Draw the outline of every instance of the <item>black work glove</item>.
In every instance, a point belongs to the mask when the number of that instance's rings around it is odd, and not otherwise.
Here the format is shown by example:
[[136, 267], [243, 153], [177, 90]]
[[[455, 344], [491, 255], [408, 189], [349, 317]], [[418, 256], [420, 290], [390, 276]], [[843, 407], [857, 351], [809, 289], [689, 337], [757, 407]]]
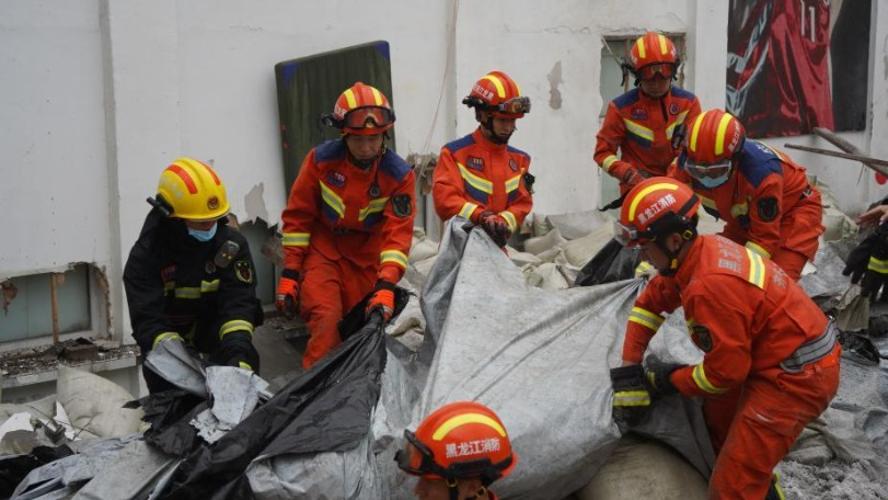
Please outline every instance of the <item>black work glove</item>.
[[874, 232], [860, 243], [850, 254], [843, 272], [846, 276], [851, 275], [851, 283], [860, 283], [863, 295], [873, 300], [888, 298], [888, 257], [888, 224], [880, 224]]
[[508, 224], [502, 216], [491, 211], [483, 211], [478, 218], [479, 224], [497, 245], [501, 247], [505, 246], [511, 234]]
[[644, 368], [639, 364], [610, 369], [610, 375], [614, 390], [613, 403], [613, 418], [622, 431], [641, 423], [649, 411], [651, 404], [651, 395], [645, 377]]
[[650, 387], [651, 392], [659, 396], [669, 395], [678, 393], [677, 389], [672, 383], [670, 377], [673, 372], [685, 365], [677, 364], [667, 364], [653, 358], [648, 358], [646, 372], [646, 377]]
[[258, 374], [260, 364], [259, 355], [252, 343], [250, 334], [242, 331], [237, 331], [226, 334], [221, 341], [219, 347], [213, 355], [210, 360], [212, 364], [239, 367], [252, 370]]

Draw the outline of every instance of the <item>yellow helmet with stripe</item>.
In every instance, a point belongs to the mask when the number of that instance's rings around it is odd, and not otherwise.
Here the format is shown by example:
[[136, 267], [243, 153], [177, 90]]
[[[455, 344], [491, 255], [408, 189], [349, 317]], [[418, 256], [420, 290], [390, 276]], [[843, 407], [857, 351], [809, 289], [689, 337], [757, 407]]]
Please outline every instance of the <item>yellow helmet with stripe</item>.
[[214, 170], [207, 164], [189, 157], [179, 157], [162, 172], [158, 185], [156, 199], [151, 203], [167, 212], [168, 216], [194, 221], [209, 221], [218, 219], [226, 215], [230, 208], [226, 193], [226, 188]]

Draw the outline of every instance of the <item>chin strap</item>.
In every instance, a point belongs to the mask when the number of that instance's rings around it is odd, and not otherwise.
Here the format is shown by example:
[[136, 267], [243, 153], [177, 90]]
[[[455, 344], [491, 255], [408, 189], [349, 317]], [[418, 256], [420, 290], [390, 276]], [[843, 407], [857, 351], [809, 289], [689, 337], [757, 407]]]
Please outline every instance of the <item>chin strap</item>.
[[676, 251], [670, 251], [662, 240], [657, 239], [653, 241], [661, 251], [666, 255], [669, 260], [669, 268], [666, 270], [658, 270], [659, 273], [665, 276], [672, 276], [677, 272], [679, 264], [678, 257], [681, 252], [687, 243], [691, 241], [697, 234], [695, 229], [688, 228], [681, 232], [682, 239], [682, 243]]

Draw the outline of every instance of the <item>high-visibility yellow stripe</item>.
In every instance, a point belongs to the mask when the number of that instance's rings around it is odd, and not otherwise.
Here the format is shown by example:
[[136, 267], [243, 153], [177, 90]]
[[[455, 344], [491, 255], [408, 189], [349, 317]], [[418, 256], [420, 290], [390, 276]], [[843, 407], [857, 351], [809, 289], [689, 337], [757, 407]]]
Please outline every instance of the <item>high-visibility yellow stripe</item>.
[[765, 275], [766, 267], [761, 255], [760, 255], [748, 248], [746, 250], [749, 260], [750, 265], [747, 279], [751, 283], [762, 289], [765, 287]]
[[322, 181], [319, 181], [323, 200], [341, 217], [343, 217], [345, 212], [345, 205], [341, 197], [338, 195]]
[[161, 342], [168, 339], [177, 339], [181, 341], [183, 340], [180, 335], [176, 332], [164, 332], [155, 337], [154, 342], [153, 340], [152, 348], [156, 348], [157, 345]]
[[661, 316], [637, 306], [634, 306], [630, 312], [628, 320], [646, 327], [656, 332], [662, 324], [665, 319]]
[[505, 87], [502, 81], [498, 76], [491, 74], [487, 74], [483, 79], [490, 81], [496, 87], [498, 97], [505, 98], [506, 94]]
[[201, 281], [201, 285], [200, 289], [201, 293], [217, 292], [219, 288], [220, 282], [219, 278], [211, 281]]
[[307, 247], [310, 242], [310, 233], [304, 232], [299, 233], [283, 233], [282, 241], [282, 245], [286, 247], [292, 246], [293, 247]]
[[673, 122], [666, 127], [666, 133], [667, 139], [671, 139], [674, 133], [675, 128], [679, 125], [683, 123], [689, 111], [685, 110], [678, 114]]
[[405, 269], [407, 268], [408, 264], [408, 258], [406, 254], [398, 250], [385, 250], [380, 253], [380, 263], [383, 264], [389, 263], [393, 263]]
[[695, 120], [693, 125], [689, 143], [689, 148], [690, 152], [696, 152], [697, 148], [697, 139], [700, 128], [708, 111], [706, 111], [699, 115]]
[[715, 155], [718, 156], [723, 154], [724, 150], [724, 141], [727, 128], [732, 118], [729, 114], [724, 114], [720, 120], [718, 125], [717, 132], [715, 147]]
[[609, 171], [613, 165], [618, 159], [616, 155], [608, 155], [604, 160], [601, 165], [607, 171]]
[[701, 200], [702, 205], [703, 205], [708, 208], [715, 210], [717, 210], [717, 206], [714, 200], [711, 199], [701, 195], [698, 192], [697, 195]]
[[875, 272], [881, 274], [888, 274], [888, 260], [882, 260], [871, 256], [868, 262], [867, 269]]
[[356, 97], [350, 87], [344, 92], [347, 102], [349, 110], [354, 109], [357, 105]]
[[179, 287], [174, 289], [174, 297], [182, 299], [199, 299], [201, 295], [201, 287]]
[[623, 118], [623, 121], [628, 131], [638, 136], [650, 141], [654, 141], [654, 134], [653, 130], [638, 123], [628, 119]]
[[658, 35], [658, 39], [661, 53], [662, 54], [664, 55], [668, 53], [668, 49], [666, 37], [662, 35]]
[[252, 335], [254, 328], [253, 324], [248, 321], [240, 319], [232, 320], [223, 323], [219, 330], [219, 336], [221, 340], [227, 334], [235, 332], [244, 332]]
[[506, 210], [499, 213], [499, 215], [505, 219], [508, 225], [511, 232], [514, 233], [517, 228], [517, 221], [514, 215], [510, 211]]
[[371, 90], [374, 97], [374, 101], [377, 106], [381, 106], [383, 105], [383, 101], [381, 93], [374, 87], [370, 87]]
[[639, 56], [640, 60], [646, 58], [646, 52], [644, 42], [644, 37], [637, 38], [636, 45]]
[[635, 269], [634, 273], [635, 277], [639, 277], [643, 275], [653, 268], [654, 266], [648, 262], [644, 260], [642, 260]]
[[703, 363], [694, 366], [692, 373], [692, 377], [696, 385], [705, 392], [712, 394], [721, 394], [727, 392], [728, 389], [715, 386], [709, 381], [705, 373]]
[[488, 194], [492, 194], [493, 190], [493, 183], [490, 181], [482, 178], [472, 173], [461, 163], [457, 162], [457, 165], [463, 178], [473, 187]]
[[639, 390], [635, 391], [618, 391], [614, 393], [613, 406], [650, 406], [651, 400], [649, 391], [643, 390]]
[[678, 186], [673, 183], [656, 183], [645, 188], [638, 192], [632, 200], [630, 204], [628, 215], [629, 222], [634, 222], [635, 217], [635, 213], [640, 202], [644, 197], [653, 192], [661, 189], [673, 191], [677, 190]]
[[745, 247], [766, 258], [770, 258], [771, 256], [769, 252], [765, 248], [751, 240], [746, 242]]
[[485, 425], [493, 429], [502, 437], [507, 437], [505, 429], [495, 420], [489, 416], [477, 413], [467, 413], [452, 417], [444, 422], [434, 432], [432, 438], [435, 441], [440, 441], [446, 437], [453, 429], [468, 424], [480, 424]]
[[370, 215], [374, 213], [382, 212], [384, 210], [386, 202], [389, 200], [389, 197], [383, 197], [381, 198], [375, 198], [370, 200], [367, 207], [362, 208], [359, 212], [359, 221], [363, 221]]
[[465, 202], [460, 210], [458, 215], [467, 219], [470, 219], [472, 214], [479, 205], [469, 202]]
[[248, 363], [244, 361], [239, 361], [239, 367], [246, 370], [253, 371], [253, 370], [252, 366]]
[[508, 179], [505, 183], [505, 189], [508, 194], [518, 188], [521, 180], [522, 174], [520, 174]]

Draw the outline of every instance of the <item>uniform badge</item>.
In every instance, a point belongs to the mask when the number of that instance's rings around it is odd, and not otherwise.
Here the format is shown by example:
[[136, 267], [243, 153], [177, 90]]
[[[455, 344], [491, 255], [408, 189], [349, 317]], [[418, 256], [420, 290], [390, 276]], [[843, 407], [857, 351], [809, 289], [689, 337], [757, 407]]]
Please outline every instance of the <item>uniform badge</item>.
[[240, 249], [240, 245], [234, 241], [226, 240], [220, 247], [217, 252], [212, 261], [216, 268], [227, 268], [231, 262], [238, 253]]
[[219, 208], [219, 201], [218, 197], [214, 196], [211, 196], [207, 201], [207, 208], [210, 210], [215, 210]]
[[516, 172], [518, 171], [518, 167], [517, 162], [513, 159], [510, 158], [509, 161], [509, 165], [510, 169], [514, 172]]
[[235, 277], [240, 281], [244, 283], [251, 284], [253, 281], [253, 272], [251, 264], [248, 260], [240, 260], [234, 263], [234, 269]]
[[211, 274], [215, 273], [216, 269], [215, 263], [211, 261], [207, 261], [205, 265], [205, 270], [206, 274]]
[[708, 353], [713, 347], [712, 337], [708, 328], [700, 324], [696, 324], [691, 327], [691, 338], [695, 345], [703, 351]]
[[478, 157], [468, 157], [467, 162], [468, 167], [475, 170], [482, 171], [484, 167], [484, 162], [482, 158]]
[[326, 178], [328, 183], [333, 186], [338, 187], [343, 187], [346, 182], [346, 178], [343, 174], [335, 170], [331, 170], [327, 172]]
[[632, 119], [639, 120], [645, 120], [649, 117], [647, 111], [643, 108], [632, 108], [631, 115]]
[[379, 185], [375, 182], [370, 185], [368, 192], [368, 194], [370, 198], [377, 198], [380, 196], [381, 192]]
[[395, 215], [402, 218], [410, 216], [412, 212], [411, 200], [409, 195], [405, 194], [400, 194], [392, 197], [392, 205], [393, 211]]
[[672, 115], [677, 115], [679, 112], [679, 107], [677, 103], [671, 103], [669, 109], [669, 113]]
[[775, 220], [779, 212], [779, 207], [778, 200], [774, 197], [765, 197], [758, 200], [757, 205], [758, 215], [761, 220], [765, 222], [769, 222]]

